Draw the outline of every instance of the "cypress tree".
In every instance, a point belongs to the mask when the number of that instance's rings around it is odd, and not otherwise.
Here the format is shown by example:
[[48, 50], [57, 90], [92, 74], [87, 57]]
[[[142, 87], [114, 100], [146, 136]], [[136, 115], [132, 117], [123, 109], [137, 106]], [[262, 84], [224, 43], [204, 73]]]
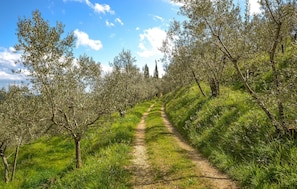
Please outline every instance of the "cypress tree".
[[157, 61], [155, 61], [155, 67], [154, 78], [157, 78], [158, 80], [159, 77], [157, 63]]

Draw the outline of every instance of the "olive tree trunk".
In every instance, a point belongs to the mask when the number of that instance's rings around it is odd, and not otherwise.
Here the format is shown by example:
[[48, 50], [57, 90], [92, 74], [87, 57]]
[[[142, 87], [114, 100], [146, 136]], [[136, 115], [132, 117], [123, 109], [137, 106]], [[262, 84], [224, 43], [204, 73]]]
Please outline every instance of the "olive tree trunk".
[[14, 159], [12, 172], [11, 175], [11, 181], [15, 180], [14, 179], [15, 174], [17, 165], [17, 161], [18, 157], [20, 144], [19, 144], [16, 146]]
[[201, 93], [204, 97], [206, 96], [203, 90], [197, 77], [193, 69], [191, 71], [194, 79]]
[[76, 168], [81, 168], [82, 166], [81, 150], [81, 148], [80, 144], [81, 138], [75, 138], [74, 141], [75, 139], [75, 143], [76, 159]]
[[4, 167], [4, 179], [5, 183], [8, 183], [9, 181], [9, 165], [5, 156], [4, 152], [0, 152], [0, 154]]

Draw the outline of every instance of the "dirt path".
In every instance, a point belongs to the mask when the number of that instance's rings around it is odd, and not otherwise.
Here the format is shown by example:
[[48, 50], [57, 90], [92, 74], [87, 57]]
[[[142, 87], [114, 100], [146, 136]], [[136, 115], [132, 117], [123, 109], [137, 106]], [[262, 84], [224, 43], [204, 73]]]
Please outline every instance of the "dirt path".
[[149, 186], [152, 182], [153, 180], [151, 172], [149, 163], [148, 162], [148, 157], [146, 148], [145, 143], [145, 120], [152, 107], [152, 105], [143, 115], [141, 120], [139, 124], [137, 125], [136, 130], [133, 153], [132, 151], [133, 157], [132, 161], [133, 163], [132, 169], [133, 173], [133, 177], [132, 182], [133, 188], [137, 189], [150, 188]]
[[[153, 173], [151, 169], [149, 164], [147, 151], [145, 143], [145, 130], [146, 126], [145, 124], [145, 120], [149, 113], [152, 107], [152, 105], [143, 115], [141, 120], [139, 124], [137, 125], [134, 143], [134, 148], [132, 153], [133, 157], [132, 162], [133, 164], [130, 170], [133, 172], [133, 177], [131, 183], [134, 189], [151, 189], [160, 188], [158, 183], [154, 183]], [[166, 115], [164, 111], [164, 107], [162, 107], [161, 115], [164, 123], [170, 132], [177, 142], [178, 146], [187, 152], [189, 157], [196, 166], [201, 173], [200, 177], [207, 180], [207, 182], [211, 184], [212, 188], [217, 189], [237, 189], [236, 184], [225, 175], [221, 173], [216, 169], [212, 167], [210, 163], [204, 158], [193, 148], [185, 142], [177, 131], [173, 128]]]
[[221, 173], [216, 169], [212, 167], [208, 160], [202, 157], [194, 148], [187, 144], [180, 134], [176, 131], [168, 120], [168, 119], [164, 111], [164, 107], [163, 105], [161, 113], [165, 126], [168, 128], [169, 132], [173, 133], [173, 135], [177, 142], [179, 146], [183, 149], [187, 151], [189, 157], [201, 172], [201, 177], [207, 179], [215, 189], [234, 189], [238, 188], [234, 182], [225, 175]]

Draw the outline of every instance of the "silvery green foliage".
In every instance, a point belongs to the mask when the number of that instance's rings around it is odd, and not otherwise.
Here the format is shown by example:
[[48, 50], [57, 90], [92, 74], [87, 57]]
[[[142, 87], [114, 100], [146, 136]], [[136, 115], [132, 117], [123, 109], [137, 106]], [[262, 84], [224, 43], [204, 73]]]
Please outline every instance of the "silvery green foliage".
[[98, 93], [98, 89], [102, 83], [101, 80], [101, 65], [86, 55], [80, 56], [77, 60], [72, 56], [72, 50], [75, 39], [72, 33], [68, 34], [62, 39], [64, 25], [58, 22], [55, 27], [51, 27], [48, 22], [43, 19], [39, 11], [34, 11], [32, 18], [19, 19], [18, 26], [18, 44], [15, 45], [16, 49], [22, 51], [22, 63], [29, 72], [29, 77], [32, 84], [33, 88], [43, 101], [44, 105], [44, 115], [51, 127], [55, 127], [57, 131], [66, 132], [76, 141], [77, 168], [81, 166], [80, 153], [80, 148], [79, 143], [85, 132], [98, 118], [104, 114], [109, 113], [110, 108], [105, 106], [108, 98], [104, 93]]
[[136, 59], [132, 55], [130, 51], [123, 49], [114, 59], [111, 65], [113, 69], [111, 73], [107, 74], [104, 78], [104, 84], [106, 89], [108, 89], [110, 97], [113, 103], [112, 107], [114, 107], [117, 111], [121, 112], [126, 110], [127, 108], [132, 107], [137, 103], [145, 99], [149, 99], [153, 97], [157, 92], [156, 85], [148, 75], [148, 69], [146, 75], [141, 73], [139, 69], [135, 66]]
[[45, 106], [48, 110], [51, 121], [57, 126], [60, 126], [67, 130], [73, 137], [80, 137], [83, 133], [87, 126], [93, 123], [98, 118], [100, 110], [98, 110], [98, 106], [94, 103], [95, 96], [94, 92], [97, 84], [100, 84], [101, 74], [101, 68], [99, 63], [97, 63], [91, 58], [85, 55], [81, 56], [76, 60], [72, 55], [72, 50], [75, 38], [72, 34], [67, 34], [65, 38], [61, 39], [62, 35], [64, 31], [62, 23], [57, 23], [55, 27], [51, 27], [47, 21], [43, 20], [39, 11], [35, 11], [32, 18], [28, 18], [20, 19], [18, 23], [18, 37], [19, 41], [15, 48], [23, 52], [22, 61], [25, 67], [30, 73], [29, 77], [34, 88], [41, 95], [44, 100]]
[[12, 172], [12, 180], [14, 177], [17, 160], [18, 147], [24, 143], [28, 142], [35, 138], [39, 136], [41, 130], [38, 126], [40, 122], [41, 118], [39, 102], [38, 96], [36, 96], [25, 86], [10, 85], [7, 90], [3, 89], [1, 90], [0, 109], [1, 114], [0, 117], [1, 122], [0, 129], [0, 150], [2, 161], [4, 165], [5, 169], [5, 182], [9, 181], [8, 175], [10, 171], [8, 161], [6, 161], [7, 156], [6, 151], [7, 148], [16, 147], [15, 158], [13, 167]]
[[[283, 134], [292, 125], [295, 127], [296, 112], [292, 111], [296, 105], [296, 96], [292, 89], [296, 82], [296, 59], [293, 55], [296, 50], [295, 41], [294, 37], [296, 33], [297, 24], [296, 23], [296, 1], [289, 0], [283, 1], [279, 1], [275, 0], [271, 1], [265, 0], [260, 1], [261, 7], [261, 11], [255, 15], [250, 15], [248, 7], [244, 11], [231, 0], [216, 1], [208, 0], [183, 0], [178, 2], [184, 3], [180, 10], [181, 14], [188, 18], [182, 23], [173, 22], [168, 33], [169, 39], [167, 42], [171, 40], [175, 41], [172, 55], [168, 56], [168, 52], [165, 47], [163, 49], [172, 64], [168, 66], [168, 76], [165, 78], [172, 78], [178, 81], [175, 70], [182, 70], [182, 65], [190, 65], [189, 62], [193, 62], [197, 65], [196, 72], [200, 78], [204, 80], [208, 77], [220, 82], [221, 78], [226, 81], [232, 81], [220, 74], [224, 74], [219, 66], [233, 65], [233, 68], [228, 66], [229, 77], [231, 72], [235, 72], [232, 77], [237, 78], [236, 82], [241, 81], [242, 85], [269, 118], [274, 126]], [[271, 78], [261, 82], [264, 73], [270, 73]], [[184, 57], [191, 57], [194, 61], [188, 60]], [[241, 15], [245, 12], [245, 17]], [[245, 5], [249, 6], [249, 2]]]

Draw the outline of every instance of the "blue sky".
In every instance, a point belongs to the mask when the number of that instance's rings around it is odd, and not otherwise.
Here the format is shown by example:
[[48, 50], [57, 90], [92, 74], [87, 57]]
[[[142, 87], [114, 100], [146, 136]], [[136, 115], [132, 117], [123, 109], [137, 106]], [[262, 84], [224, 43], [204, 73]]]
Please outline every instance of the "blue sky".
[[[163, 56], [158, 50], [162, 41], [166, 35], [166, 30], [171, 20], [181, 18], [177, 14], [179, 6], [170, 2], [170, 0], [24, 0], [0, 1], [0, 86], [5, 85], [23, 80], [22, 76], [11, 73], [11, 69], [16, 69], [19, 65], [14, 63], [21, 55], [14, 52], [13, 46], [17, 43], [17, 38], [16, 34], [18, 18], [31, 17], [34, 10], [38, 9], [41, 13], [43, 18], [49, 21], [53, 27], [57, 20], [65, 24], [65, 33], [73, 32], [77, 39], [74, 51], [76, 57], [85, 53], [93, 58], [102, 64], [104, 70], [108, 70], [109, 62], [112, 62], [114, 57], [118, 55], [122, 49], [130, 50], [133, 56], [136, 57], [137, 65], [140, 69], [147, 63], [150, 68], [150, 72], [152, 75], [156, 59], [157, 60]], [[162, 72], [162, 64], [159, 62], [159, 72]]]
[[[166, 31], [172, 19], [183, 20], [177, 13], [179, 9], [179, 5], [171, 3], [170, 0], [8, 0], [2, 0], [0, 4], [0, 87], [5, 86], [10, 83], [17, 83], [25, 79], [20, 75], [12, 74], [11, 70], [20, 67], [15, 62], [21, 55], [14, 52], [13, 46], [17, 43], [16, 31], [18, 18], [31, 17], [34, 10], [38, 9], [41, 13], [43, 18], [49, 21], [53, 27], [58, 20], [65, 25], [65, 33], [74, 32], [77, 39], [74, 51], [75, 56], [86, 54], [94, 58], [94, 60], [100, 62], [106, 72], [109, 68], [109, 62], [112, 62], [114, 57], [118, 55], [123, 49], [130, 50], [132, 54], [137, 60], [137, 65], [141, 70], [147, 63], [150, 69], [150, 73], [153, 74], [155, 64], [155, 60], [159, 60], [162, 56], [161, 52], [157, 49], [161, 46], [162, 41], [166, 36]], [[252, 13], [258, 10], [256, 0], [250, 0]], [[162, 63], [158, 63], [159, 73], [163, 73]], [[246, 0], [237, 0], [237, 2], [242, 4]]]

